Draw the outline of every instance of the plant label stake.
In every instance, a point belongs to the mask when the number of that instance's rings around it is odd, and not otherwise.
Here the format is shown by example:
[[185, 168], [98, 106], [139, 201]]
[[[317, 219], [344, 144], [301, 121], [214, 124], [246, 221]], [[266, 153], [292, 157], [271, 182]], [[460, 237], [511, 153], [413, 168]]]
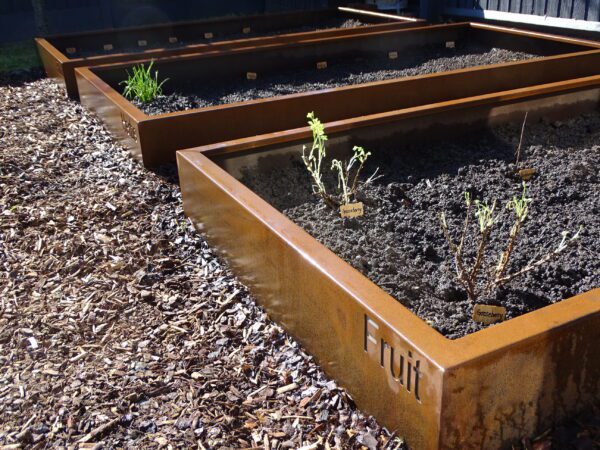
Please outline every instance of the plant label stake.
[[451, 49], [455, 48], [455, 41], [446, 41], [445, 46], [447, 47], [445, 48]]
[[520, 177], [525, 181], [529, 180], [537, 173], [536, 169], [532, 168], [525, 168], [527, 169], [522, 169], [518, 172]]
[[506, 308], [490, 305], [483, 305], [479, 304], [475, 306], [473, 312], [473, 320], [480, 323], [487, 324], [492, 324], [498, 322], [504, 321], [506, 317]]
[[170, 37], [169, 38], [169, 43], [174, 44], [178, 42], [178, 38], [174, 36]]
[[143, 47], [147, 46], [147, 41], [145, 40], [138, 40], [138, 45], [139, 47]]
[[114, 48], [113, 44], [105, 44], [103, 47], [104, 50], [106, 51], [110, 51], [114, 49]]
[[391, 60], [393, 60], [398, 58], [398, 52], [396, 51], [392, 51], [388, 53], [388, 58]]
[[242, 30], [243, 34], [250, 34], [251, 32], [251, 27], [244, 27]]
[[66, 48], [66, 50], [67, 55], [68, 54], [73, 54], [77, 52], [75, 51], [77, 51], [75, 47], [70, 47]]
[[249, 80], [256, 80], [257, 78], [257, 73], [253, 72], [247, 72], [246, 77]]
[[349, 218], [362, 217], [364, 214], [364, 207], [362, 202], [354, 203], [342, 205], [340, 207], [341, 218]]
[[322, 62], [317, 62], [317, 66], [316, 64], [318, 70], [322, 70], [327, 68], [328, 66], [327, 61], [320, 61]]
[[204, 34], [204, 38], [207, 39], [212, 39], [214, 36], [212, 32], [208, 32]]

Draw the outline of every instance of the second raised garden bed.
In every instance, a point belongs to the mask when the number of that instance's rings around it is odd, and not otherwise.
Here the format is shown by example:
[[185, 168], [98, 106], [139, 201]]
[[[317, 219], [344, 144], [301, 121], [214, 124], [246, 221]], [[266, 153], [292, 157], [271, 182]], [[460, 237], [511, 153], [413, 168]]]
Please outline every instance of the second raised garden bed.
[[[271, 316], [301, 341], [328, 373], [349, 389], [359, 405], [406, 439], [412, 449], [507, 448], [523, 435], [533, 435], [600, 400], [600, 362], [596, 349], [600, 333], [600, 296], [597, 255], [598, 133], [600, 122], [600, 88], [567, 92], [537, 85], [538, 98], [520, 96], [520, 89], [496, 93], [493, 105], [480, 96], [325, 124], [329, 156], [347, 158], [354, 144], [382, 154], [374, 159], [385, 177], [366, 195], [367, 217], [345, 221], [309, 196], [298, 195], [299, 189], [310, 192], [310, 177], [297, 177], [302, 147], [312, 143], [311, 129], [306, 127], [178, 152], [178, 163], [185, 211], [212, 244], [218, 248]], [[459, 290], [436, 291], [446, 275], [434, 271], [448, 259], [447, 269], [453, 270], [449, 249], [439, 244], [442, 229], [428, 226], [442, 209], [454, 219], [464, 213], [461, 188], [478, 197], [500, 193], [501, 201], [520, 193], [521, 183], [512, 164], [524, 114], [529, 113], [521, 163], [537, 165], [538, 173], [528, 184], [534, 198], [524, 251], [515, 261], [522, 263], [537, 258], [555, 246], [562, 230], [575, 231], [580, 223], [586, 228], [580, 247], [573, 247], [564, 270], [549, 270], [542, 278], [528, 278], [512, 287], [513, 292], [490, 300], [507, 302], [509, 320], [486, 328], [461, 326], [469, 320], [473, 306]], [[418, 267], [435, 291], [420, 290], [409, 270]], [[510, 121], [514, 127], [492, 134], [476, 135], [477, 129]], [[564, 121], [564, 117], [585, 112], [590, 114], [574, 122]], [[275, 208], [275, 204], [307, 229], [303, 229]], [[395, 219], [387, 216], [390, 208], [398, 212]], [[431, 295], [447, 296], [442, 304]], [[561, 267], [560, 258], [548, 266]], [[427, 310], [426, 302], [439, 307]], [[500, 227], [500, 234], [508, 233], [507, 227]]]
[[75, 67], [88, 67], [121, 62], [225, 50], [238, 47], [252, 47], [328, 37], [362, 34], [379, 31], [414, 27], [425, 23], [421, 19], [384, 14], [373, 11], [342, 7], [337, 9], [328, 9], [313, 11], [302, 11], [208, 20], [133, 28], [106, 30], [48, 37], [35, 39], [47, 76], [63, 81], [71, 98], [78, 98], [78, 94], [74, 71]]
[[[368, 35], [339, 37], [256, 48], [245, 48], [211, 54], [160, 59], [154, 65], [161, 79], [169, 78], [164, 86], [166, 97], [158, 99], [158, 107], [165, 100], [184, 97], [183, 103], [199, 98], [211, 105], [188, 110], [151, 115], [153, 104], [147, 114], [122, 96], [120, 83], [126, 78], [131, 64], [75, 69], [82, 103], [99, 114], [113, 134], [149, 167], [173, 161], [176, 150], [249, 136], [285, 130], [302, 126], [305, 112], [314, 109], [323, 120], [332, 121], [474, 96], [544, 84], [566, 82], [562, 89], [575, 89], [593, 82], [590, 78], [600, 72], [600, 44], [572, 39], [472, 23], [462, 23], [374, 33]], [[276, 95], [282, 80], [286, 83], [283, 95]], [[539, 95], [535, 90], [522, 91], [520, 95]], [[225, 86], [235, 86], [233, 92], [218, 91]], [[267, 93], [257, 93], [257, 82]], [[166, 106], [180, 110], [176, 101]], [[256, 80], [247, 80], [249, 72], [255, 74]], [[184, 90], [200, 88], [188, 95]], [[368, 79], [383, 80], [365, 83]]]

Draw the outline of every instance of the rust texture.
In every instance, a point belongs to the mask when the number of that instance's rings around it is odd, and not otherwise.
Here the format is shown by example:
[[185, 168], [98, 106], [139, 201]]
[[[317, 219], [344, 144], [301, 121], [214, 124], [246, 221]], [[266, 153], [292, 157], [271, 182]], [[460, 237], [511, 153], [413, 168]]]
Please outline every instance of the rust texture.
[[[566, 53], [526, 61], [506, 63], [337, 88], [244, 102], [233, 105], [222, 105], [176, 113], [147, 116], [122, 97], [117, 90], [127, 65], [113, 65], [105, 67], [76, 69], [77, 81], [80, 85], [82, 103], [99, 114], [108, 123], [118, 123], [121, 115], [135, 116], [138, 128], [137, 142], [127, 139], [123, 142], [150, 167], [173, 161], [177, 150], [261, 134], [272, 133], [302, 127], [307, 111], [315, 111], [324, 121], [333, 122], [374, 114], [389, 115], [401, 110], [423, 107], [433, 103], [459, 101], [463, 98], [481, 96], [481, 101], [491, 103], [501, 98], [493, 93], [509, 91], [520, 97], [544, 95], [545, 90], [567, 90], [578, 89], [598, 83], [597, 75], [600, 71], [600, 44], [479, 24], [463, 23], [375, 33], [365, 36], [349, 36], [268, 47], [238, 49], [216, 55], [184, 56], [157, 61], [156, 65], [162, 76], [174, 79], [183, 76], [207, 77], [239, 73], [240, 78], [247, 76], [248, 62], [271, 70], [291, 64], [313, 64], [325, 55], [348, 54], [362, 50], [387, 52], [425, 43], [439, 43], [464, 37], [517, 49], [534, 49], [543, 53], [562, 52]], [[118, 131], [117, 139], [124, 135]], [[548, 85], [540, 91], [540, 85]]]
[[[350, 391], [359, 406], [407, 439], [414, 449], [455, 449], [508, 448], [517, 438], [542, 432], [554, 421], [573, 414], [600, 399], [600, 360], [594, 352], [600, 335], [600, 288], [453, 341], [445, 338], [238, 181], [239, 167], [255, 165], [260, 158], [298, 152], [310, 137], [310, 128], [302, 128], [177, 152], [177, 157], [185, 212], [221, 253], [273, 318], [280, 323], [316, 357], [324, 369]], [[473, 127], [513, 120], [520, 121], [527, 110], [531, 118], [564, 116], [599, 108], [600, 89], [597, 85], [583, 91], [548, 91], [538, 98], [520, 97], [507, 91], [492, 105], [474, 99], [453, 105], [453, 115], [439, 105], [389, 117], [383, 122], [369, 116], [328, 124], [329, 153], [336, 153], [349, 142], [376, 142], [390, 138], [413, 139], [471, 132]]]
[[[268, 14], [254, 16], [207, 20], [105, 31], [100, 31], [54, 36], [36, 39], [36, 44], [47, 75], [64, 83], [69, 96], [75, 99], [79, 98], [74, 69], [78, 67], [91, 67], [108, 64], [157, 58], [228, 50], [241, 47], [281, 44], [320, 38], [367, 34], [379, 31], [417, 27], [425, 23], [422, 19], [375, 13], [370, 11], [352, 8], [339, 8], [313, 11], [304, 11]], [[344, 17], [367, 21], [369, 24], [351, 28], [328, 29], [309, 32], [286, 32], [286, 30], [337, 17]], [[206, 35], [205, 30], [215, 33], [240, 33], [256, 31], [274, 33], [281, 29], [281, 34], [261, 37], [235, 38], [231, 40], [190, 44], [172, 48], [178, 41], [195, 40]], [[149, 43], [161, 46], [150, 48], [144, 51], [103, 54], [87, 57], [69, 56], [69, 50], [80, 48], [103, 50], [111, 50], [117, 43], [125, 47], [139, 47], [141, 42], [145, 47]]]

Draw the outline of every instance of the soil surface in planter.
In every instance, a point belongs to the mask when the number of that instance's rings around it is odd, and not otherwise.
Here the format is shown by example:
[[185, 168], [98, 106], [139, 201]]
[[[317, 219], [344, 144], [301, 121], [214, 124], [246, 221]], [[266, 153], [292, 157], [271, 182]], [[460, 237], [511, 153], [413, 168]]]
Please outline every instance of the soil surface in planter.
[[[453, 258], [440, 227], [439, 214], [445, 211], [452, 236], [458, 241], [466, 213], [464, 193], [469, 191], [474, 199], [491, 202], [497, 198], [497, 224], [494, 228], [483, 266], [486, 271], [493, 269], [506, 245], [514, 215], [505, 206], [508, 201], [522, 193], [522, 180], [515, 174], [515, 155], [521, 126], [508, 125], [447, 142], [413, 145], [400, 148], [400, 144], [368, 149], [373, 153], [364, 174], [369, 175], [379, 166], [382, 177], [370, 185], [362, 187], [357, 199], [365, 203], [365, 216], [358, 219], [341, 219], [337, 213], [325, 206], [311, 194], [311, 181], [298, 155], [287, 165], [258, 174], [256, 170], [246, 169], [241, 180], [254, 191], [448, 338], [458, 338], [485, 327], [472, 321], [474, 303], [501, 305], [507, 307], [507, 318], [512, 318], [600, 286], [600, 176], [600, 112], [562, 122], [528, 124], [526, 129], [520, 168], [535, 168], [538, 172], [527, 184], [527, 193], [532, 201], [507, 273], [513, 273], [558, 247], [563, 231], [575, 232], [584, 225], [579, 241], [548, 263], [512, 281], [492, 293], [481, 295], [477, 302], [468, 300], [465, 290], [456, 282]], [[465, 243], [465, 258], [471, 263], [479, 240], [477, 224], [474, 216]], [[324, 172], [329, 176], [330, 192], [334, 192], [335, 184], [327, 160]]]
[[[356, 28], [354, 27], [368, 25], [357, 19], [351, 19], [337, 18], [322, 22], [316, 25], [308, 25], [279, 30], [260, 32], [240, 33], [215, 33], [213, 38], [207, 39], [202, 36], [195, 39], [179, 40], [175, 43], [168, 43], [162, 42], [158, 43], [148, 42], [148, 45], [143, 47], [122, 46], [116, 45], [110, 50], [96, 49], [83, 49], [70, 55], [72, 57], [88, 57], [121, 53], [137, 53], [146, 51], [150, 49], [165, 48], [170, 49], [179, 48], [190, 45], [210, 43], [232, 40], [281, 35], [285, 34], [318, 31], [323, 31], [333, 29]], [[178, 34], [174, 31], [174, 35]]]
[[456, 42], [456, 48], [446, 48], [440, 45], [422, 47], [413, 51], [402, 53], [400, 58], [391, 60], [386, 57], [376, 56], [369, 58], [361, 57], [329, 62], [329, 67], [321, 70], [315, 68], [298, 70], [284, 70], [276, 74], [258, 74], [258, 80], [222, 79], [213, 83], [188, 81], [178, 83], [170, 79], [164, 86], [165, 95], [160, 96], [152, 102], [145, 104], [134, 100], [135, 105], [146, 113], [151, 115], [239, 102], [304, 92], [335, 88], [344, 86], [447, 71], [471, 67], [535, 58], [537, 55], [467, 43], [463, 44]]

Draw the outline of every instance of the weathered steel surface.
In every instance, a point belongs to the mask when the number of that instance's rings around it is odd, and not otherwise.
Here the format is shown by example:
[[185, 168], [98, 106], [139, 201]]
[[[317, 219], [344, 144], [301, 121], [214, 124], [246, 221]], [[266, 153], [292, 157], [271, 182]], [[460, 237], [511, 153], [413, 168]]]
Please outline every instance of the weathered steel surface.
[[[47, 75], [65, 83], [68, 94], [71, 98], [79, 98], [74, 71], [76, 67], [93, 67], [105, 64], [208, 52], [223, 51], [241, 47], [281, 44], [303, 40], [367, 34], [380, 31], [416, 27], [424, 24], [424, 20], [390, 15], [379, 17], [368, 11], [349, 8], [341, 8], [312, 11], [304, 11], [210, 20], [93, 32], [81, 33], [36, 39], [36, 43], [43, 62]], [[242, 33], [245, 28], [254, 31], [276, 33], [279, 29], [283, 33], [278, 35], [210, 42], [173, 47], [169, 40], [174, 37], [182, 42], [201, 39], [206, 31], [216, 35]], [[321, 30], [309, 32], [285, 33], [286, 29], [320, 23], [336, 17], [354, 18], [372, 23], [356, 27]], [[66, 52], [66, 48], [102, 50], [106, 44], [134, 49], [140, 41], [145, 41], [151, 46], [160, 45], [160, 48], [150, 48], [144, 51], [103, 54], [87, 57], [70, 57]]]
[[[181, 151], [177, 155], [185, 212], [213, 245], [223, 254], [266, 310], [313, 354], [325, 370], [351, 392], [359, 406], [405, 438], [413, 449], [453, 449], [508, 448], [518, 438], [544, 431], [551, 424], [600, 400], [600, 360], [595, 349], [600, 335], [600, 288], [453, 341], [445, 338], [238, 181], [239, 167], [263, 166], [271, 157], [298, 152], [310, 138], [310, 129], [305, 128]], [[381, 122], [369, 116], [327, 125], [330, 153], [345, 151], [354, 143], [368, 141], [371, 149], [383, 140], [444, 136], [449, 129], [455, 134], [471, 132], [475, 127], [521, 118], [526, 110], [531, 118], [552, 117], [595, 109], [600, 105], [600, 87], [585, 91], [551, 92], [533, 100], [506, 91], [499, 102], [489, 106], [474, 98], [455, 106], [451, 115], [443, 105], [414, 109]]]
[[[469, 35], [493, 44], [502, 43], [512, 48], [531, 47], [548, 52], [555, 46], [570, 53], [525, 61], [470, 68], [438, 74], [425, 75], [284, 96], [154, 116], [145, 115], [119, 94], [115, 88], [123, 77], [125, 65], [76, 69], [78, 83], [85, 84], [81, 97], [82, 103], [96, 112], [108, 122], [117, 123], [122, 111], [126, 115], [135, 115], [138, 126], [137, 142], [132, 143], [130, 139], [123, 143], [137, 155], [141, 155], [146, 166], [154, 166], [174, 160], [176, 150], [223, 141], [302, 127], [307, 111], [314, 111], [324, 120], [330, 122], [372, 114], [378, 114], [435, 103], [520, 88], [532, 88], [518, 95], [539, 95], [533, 85], [566, 82], [564, 89], [576, 89], [573, 79], [582, 79], [585, 86], [596, 81], [586, 78], [600, 73], [600, 44], [591, 44], [568, 38], [556, 38], [538, 34], [474, 24], [451, 24], [380, 33], [368, 36], [327, 39], [332, 52], [354, 52], [358, 48], [377, 46], [384, 52], [423, 42], [439, 42]], [[287, 65], [293, 56], [314, 61], [317, 53], [322, 56], [326, 48], [323, 40], [311, 43], [297, 43], [276, 48], [257, 48], [232, 50], [227, 55], [183, 57], [158, 61], [157, 65], [162, 76], [175, 79], [183, 73], [229, 74], [244, 73], [242, 59], [254, 60], [254, 64]]]

